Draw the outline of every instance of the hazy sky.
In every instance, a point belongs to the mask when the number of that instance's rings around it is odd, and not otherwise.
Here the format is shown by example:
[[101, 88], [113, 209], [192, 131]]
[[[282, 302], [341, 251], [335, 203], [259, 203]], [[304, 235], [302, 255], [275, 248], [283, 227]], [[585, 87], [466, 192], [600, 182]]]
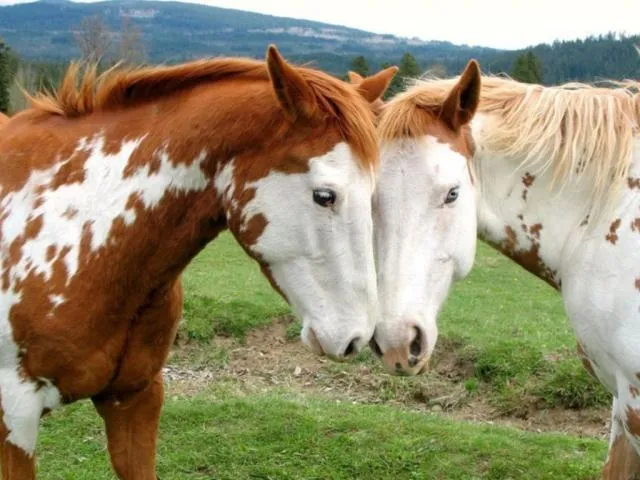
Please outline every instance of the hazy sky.
[[[640, 0], [418, 0], [201, 0], [186, 0], [192, 2], [291, 17], [309, 19], [359, 28], [379, 33], [388, 33], [408, 37], [417, 37], [429, 40], [447, 40], [453, 42], [504, 48], [519, 48], [529, 45], [561, 39], [570, 39], [614, 31], [635, 34], [640, 33]], [[0, 5], [14, 3], [15, 0], [0, 0]]]

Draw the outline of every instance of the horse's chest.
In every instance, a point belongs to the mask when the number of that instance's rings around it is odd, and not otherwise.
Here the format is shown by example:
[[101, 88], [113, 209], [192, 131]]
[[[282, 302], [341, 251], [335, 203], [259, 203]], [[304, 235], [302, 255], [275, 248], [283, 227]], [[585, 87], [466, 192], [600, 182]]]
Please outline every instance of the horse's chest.
[[164, 289], [157, 293], [152, 299], [139, 313], [127, 332], [127, 340], [122, 352], [116, 373], [106, 390], [122, 391], [133, 390], [146, 386], [163, 366], [167, 358], [170, 348], [174, 341], [182, 314], [182, 288], [180, 278]]

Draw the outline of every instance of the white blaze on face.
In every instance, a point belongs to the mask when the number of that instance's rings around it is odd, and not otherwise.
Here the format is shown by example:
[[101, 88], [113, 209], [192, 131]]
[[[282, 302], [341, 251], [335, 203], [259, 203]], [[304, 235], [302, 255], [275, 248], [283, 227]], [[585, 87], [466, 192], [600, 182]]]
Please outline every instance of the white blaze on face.
[[[275, 171], [244, 188], [255, 188], [255, 197], [244, 207], [243, 216], [246, 226], [254, 215], [263, 215], [267, 221], [266, 228], [251, 249], [268, 265], [273, 278], [302, 319], [303, 323], [302, 340], [313, 346], [313, 335], [319, 342], [325, 354], [341, 357], [353, 340], [357, 349], [368, 342], [374, 331], [377, 308], [375, 276], [372, 241], [371, 197], [373, 188], [373, 177], [361, 169], [348, 146], [341, 142], [329, 153], [310, 160], [310, 170], [305, 173], [285, 173]], [[314, 189], [335, 192], [336, 200], [333, 206], [324, 207], [314, 202]]]
[[432, 136], [427, 136], [421, 139], [400, 139], [383, 145], [381, 156], [381, 169], [374, 197], [375, 250], [376, 254], [381, 321], [376, 328], [376, 341], [383, 352], [408, 344], [415, 335], [415, 328], [419, 329], [422, 339], [422, 351], [413, 353], [417, 356], [428, 356], [432, 353], [437, 337], [436, 319], [453, 280], [464, 277], [472, 266], [475, 254], [476, 232], [475, 190], [471, 182], [466, 158]]
[[[190, 164], [174, 163], [163, 149], [155, 152], [160, 167], [152, 173], [150, 165], [144, 165], [126, 175], [125, 171], [133, 154], [145, 138], [123, 141], [118, 152], [108, 154], [104, 152], [104, 137], [98, 135], [92, 139], [82, 139], [71, 158], [62, 159], [46, 170], [33, 171], [22, 188], [5, 196], [0, 204], [4, 217], [1, 227], [0, 255], [3, 261], [9, 254], [9, 245], [24, 233], [28, 222], [41, 217], [42, 225], [36, 236], [27, 240], [22, 247], [20, 260], [9, 268], [9, 288], [0, 292], [0, 394], [5, 424], [9, 431], [8, 440], [31, 455], [35, 447], [39, 420], [43, 408], [53, 408], [60, 403], [60, 393], [51, 383], [41, 379], [45, 386], [37, 387], [32, 379], [26, 379], [20, 372], [18, 348], [14, 341], [9, 315], [12, 306], [29, 298], [23, 298], [18, 286], [20, 281], [32, 274], [41, 274], [45, 280], [50, 280], [54, 263], [65, 248], [64, 260], [67, 270], [67, 286], [80, 267], [80, 244], [85, 226], [91, 230], [91, 247], [94, 252], [107, 244], [113, 223], [121, 217], [128, 226], [136, 222], [136, 210], [127, 207], [130, 197], [135, 194], [146, 209], [153, 209], [169, 193], [199, 191], [204, 190], [210, 182], [200, 168], [206, 157], [204, 152]], [[84, 177], [82, 181], [54, 187], [52, 182], [56, 173], [78, 154], [88, 154], [84, 167]], [[53, 310], [66, 301], [64, 294], [49, 295]], [[47, 250], [53, 246], [56, 253], [51, 259], [47, 255]]]

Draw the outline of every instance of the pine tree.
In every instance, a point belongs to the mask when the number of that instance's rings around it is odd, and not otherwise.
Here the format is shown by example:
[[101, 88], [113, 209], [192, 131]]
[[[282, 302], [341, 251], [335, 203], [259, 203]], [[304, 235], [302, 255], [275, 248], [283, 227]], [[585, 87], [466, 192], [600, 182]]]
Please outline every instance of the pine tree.
[[350, 70], [357, 73], [363, 77], [367, 77], [370, 73], [370, 69], [367, 61], [364, 56], [360, 55], [360, 56], [355, 57], [351, 63]]
[[398, 75], [403, 78], [415, 78], [419, 77], [423, 73], [417, 61], [414, 56], [409, 53], [405, 53], [402, 58], [400, 62]]
[[511, 73], [511, 77], [519, 81], [527, 83], [535, 83], [542, 84], [542, 66], [540, 61], [533, 51], [530, 50], [526, 53], [519, 55], [515, 61]]
[[10, 82], [10, 71], [9, 59], [10, 53], [9, 48], [1, 38], [0, 41], [0, 112], [8, 113], [10, 106], [9, 86]]
[[543, 81], [542, 65], [540, 60], [534, 53], [532, 50], [527, 53], [527, 61], [529, 65], [530, 76], [532, 81], [532, 83], [536, 83], [541, 84]]
[[[386, 100], [392, 97], [396, 94], [404, 90], [406, 85], [407, 80], [418, 77], [423, 73], [415, 57], [409, 53], [405, 53], [402, 58], [399, 64], [399, 70], [393, 79], [383, 98]], [[382, 66], [383, 69], [389, 67], [390, 63], [384, 63]]]

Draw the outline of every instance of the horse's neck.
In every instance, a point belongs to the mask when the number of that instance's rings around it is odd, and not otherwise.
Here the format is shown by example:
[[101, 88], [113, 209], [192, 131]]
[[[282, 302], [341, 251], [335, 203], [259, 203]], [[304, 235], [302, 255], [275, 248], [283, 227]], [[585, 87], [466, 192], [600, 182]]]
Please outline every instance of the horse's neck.
[[[97, 271], [138, 284], [136, 277], [153, 280], [154, 284], [172, 280], [201, 248], [224, 227], [224, 216], [214, 188], [213, 160], [204, 149], [181, 155], [182, 149], [171, 142], [154, 141], [152, 131], [137, 135], [133, 131], [129, 139], [117, 141], [102, 133], [82, 139], [71, 157], [58, 159], [47, 171], [33, 172], [23, 189], [25, 195], [43, 190], [42, 196], [46, 201], [36, 208], [31, 217], [42, 218], [40, 229], [28, 247], [32, 254], [44, 258], [52, 241], [66, 266], [67, 282], [88, 283], [92, 277], [91, 272]], [[16, 222], [4, 221], [4, 230]], [[21, 191], [10, 195], [20, 199]], [[17, 209], [10, 215], [19, 215], [21, 210]], [[13, 241], [5, 235], [4, 241]]]
[[473, 171], [476, 178], [478, 233], [479, 237], [496, 248], [532, 273], [558, 288], [561, 283], [561, 273], [563, 254], [567, 242], [588, 218], [589, 192], [574, 188], [563, 191], [552, 187], [550, 172], [537, 174], [534, 170], [520, 167], [519, 160], [486, 153], [479, 142], [472, 164]]

